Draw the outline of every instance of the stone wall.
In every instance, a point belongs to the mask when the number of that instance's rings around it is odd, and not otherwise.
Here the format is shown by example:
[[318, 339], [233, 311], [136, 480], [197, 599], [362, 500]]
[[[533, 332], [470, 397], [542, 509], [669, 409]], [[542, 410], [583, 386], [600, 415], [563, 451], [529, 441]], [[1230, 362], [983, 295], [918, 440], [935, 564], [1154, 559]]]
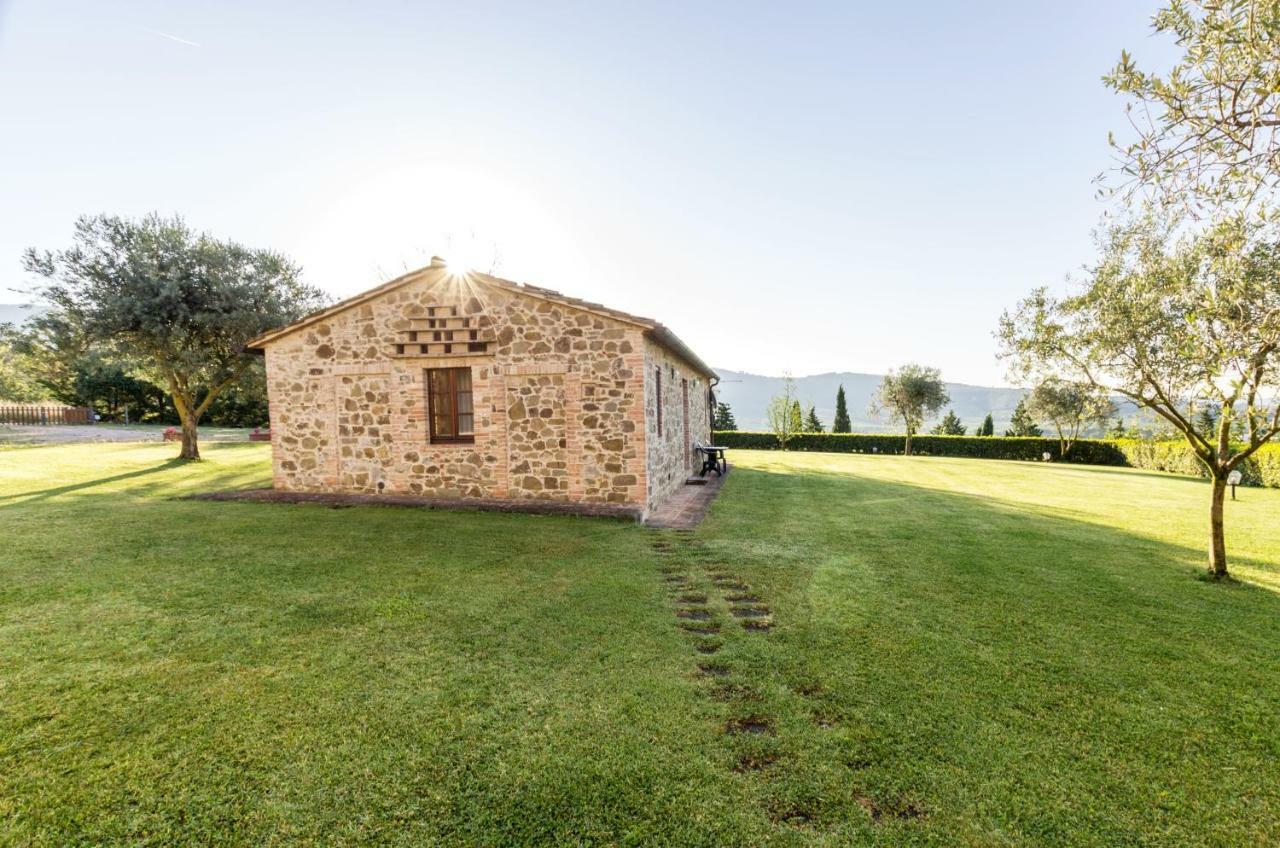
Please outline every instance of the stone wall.
[[[450, 276], [442, 269], [431, 269], [399, 287], [275, 339], [265, 346], [271, 413], [275, 487], [282, 490], [550, 499], [610, 503], [647, 504], [645, 410], [643, 400], [646, 345], [642, 326], [502, 287]], [[473, 316], [491, 340], [488, 353], [426, 357], [395, 355], [397, 337], [432, 307], [457, 307], [459, 315]], [[474, 444], [432, 444], [429, 436], [426, 368], [467, 367], [471, 369], [475, 426]]]
[[[693, 444], [710, 444], [710, 425], [708, 401], [709, 380], [662, 346], [646, 339], [645, 346], [645, 386], [647, 465], [647, 508], [652, 509], [664, 500], [700, 467], [700, 458], [693, 450]], [[661, 395], [662, 428], [659, 435], [659, 391]]]

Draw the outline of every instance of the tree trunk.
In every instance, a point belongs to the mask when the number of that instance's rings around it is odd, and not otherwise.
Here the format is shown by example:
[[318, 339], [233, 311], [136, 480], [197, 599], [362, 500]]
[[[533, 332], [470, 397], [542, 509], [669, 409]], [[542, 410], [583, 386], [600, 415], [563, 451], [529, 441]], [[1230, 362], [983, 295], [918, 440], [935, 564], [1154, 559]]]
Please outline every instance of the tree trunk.
[[1209, 561], [1210, 576], [1215, 579], [1226, 578], [1228, 573], [1225, 547], [1224, 524], [1224, 502], [1227, 485], [1225, 477], [1215, 474], [1211, 479], [1212, 490], [1211, 499]]
[[181, 426], [182, 444], [179, 458], [185, 460], [199, 460], [198, 437], [197, 422], [189, 416], [182, 416]]
[[904, 455], [909, 456], [911, 453], [912, 438], [913, 434], [911, 429], [907, 427], [906, 434], [904, 451]]

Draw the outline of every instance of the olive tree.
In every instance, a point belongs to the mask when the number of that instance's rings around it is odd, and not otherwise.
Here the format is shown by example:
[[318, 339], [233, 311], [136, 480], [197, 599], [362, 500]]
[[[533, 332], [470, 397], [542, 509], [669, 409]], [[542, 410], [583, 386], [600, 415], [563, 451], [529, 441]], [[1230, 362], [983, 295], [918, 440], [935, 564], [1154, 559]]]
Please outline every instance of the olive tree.
[[1028, 404], [1032, 414], [1041, 420], [1049, 422], [1057, 433], [1060, 446], [1060, 456], [1065, 459], [1082, 431], [1089, 426], [1109, 419], [1114, 413], [1114, 405], [1105, 391], [1090, 383], [1065, 380], [1055, 377], [1048, 377], [1034, 387], [1028, 397]]
[[1120, 181], [1113, 186], [1129, 197], [1140, 193], [1162, 205], [1198, 210], [1251, 204], [1280, 186], [1280, 50], [1280, 2], [1276, 0], [1172, 0], [1152, 18], [1155, 34], [1172, 37], [1183, 54], [1165, 74], [1141, 70], [1127, 51], [1103, 81], [1112, 89], [1130, 98], [1126, 108], [1133, 135], [1120, 141], [1110, 140], [1120, 159]]
[[781, 392], [770, 400], [766, 408], [766, 418], [769, 429], [778, 440], [780, 449], [785, 450], [790, 439], [801, 430], [802, 422], [797, 420], [798, 401], [793, 378], [785, 374]]
[[76, 223], [72, 246], [59, 251], [26, 250], [23, 265], [44, 280], [39, 291], [58, 317], [90, 341], [111, 346], [135, 360], [145, 376], [168, 389], [182, 424], [182, 459], [198, 459], [198, 422], [217, 397], [235, 383], [254, 359], [244, 347], [247, 341], [267, 330], [293, 320], [323, 303], [321, 292], [300, 282], [299, 268], [275, 252], [249, 248], [193, 231], [179, 218], [166, 219], [154, 214], [135, 220], [105, 215], [81, 217]]
[[919, 430], [924, 421], [942, 409], [950, 400], [938, 369], [914, 364], [908, 364], [885, 375], [871, 404], [871, 413], [877, 415], [886, 415], [904, 425], [906, 435], [904, 453], [910, 456], [913, 437]]
[[[1236, 215], [1198, 232], [1179, 231], [1174, 223], [1149, 215], [1107, 228], [1099, 236], [1100, 259], [1070, 293], [1059, 298], [1040, 288], [1001, 318], [998, 334], [1013, 377], [1052, 375], [1086, 383], [1152, 410], [1183, 436], [1210, 477], [1209, 570], [1215, 579], [1228, 575], [1223, 522], [1224, 497], [1229, 473], [1280, 432], [1280, 234], [1275, 227]], [[1213, 404], [1218, 416], [1214, 433], [1203, 433], [1188, 409], [1192, 400]], [[1232, 440], [1233, 426], [1241, 432], [1239, 442]]]

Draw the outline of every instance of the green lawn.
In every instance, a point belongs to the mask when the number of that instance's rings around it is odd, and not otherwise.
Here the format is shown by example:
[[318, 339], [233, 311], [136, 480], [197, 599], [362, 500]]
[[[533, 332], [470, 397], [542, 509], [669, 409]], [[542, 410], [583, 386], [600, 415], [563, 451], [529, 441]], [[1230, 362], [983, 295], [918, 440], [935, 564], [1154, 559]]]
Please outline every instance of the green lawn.
[[[1241, 585], [1202, 582], [1207, 489], [1200, 481], [1126, 470], [950, 459], [732, 452], [736, 465], [710, 517], [691, 539], [607, 521], [553, 517], [187, 501], [175, 495], [269, 481], [265, 444], [209, 445], [199, 466], [171, 463], [174, 446], [88, 444], [0, 451], [0, 844], [609, 844], [1256, 845], [1280, 839], [1280, 490], [1247, 489], [1228, 508], [1228, 544]], [[675, 594], [706, 595], [717, 635], [700, 636], [677, 626]], [[769, 632], [745, 631], [724, 597], [750, 593], [772, 612]], [[714, 574], [742, 579], [745, 591], [717, 586]]]

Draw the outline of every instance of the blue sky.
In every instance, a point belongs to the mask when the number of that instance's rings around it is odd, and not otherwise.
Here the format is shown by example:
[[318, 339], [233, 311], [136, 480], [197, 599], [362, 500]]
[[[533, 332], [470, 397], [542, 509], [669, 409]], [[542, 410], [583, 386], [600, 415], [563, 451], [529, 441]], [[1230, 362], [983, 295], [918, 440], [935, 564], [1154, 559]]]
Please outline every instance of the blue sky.
[[663, 320], [715, 366], [767, 373], [878, 372], [910, 360], [940, 366], [948, 380], [1002, 383], [991, 334], [1000, 311], [1037, 284], [1057, 285], [1091, 256], [1090, 231], [1104, 210], [1091, 179], [1111, 163], [1106, 132], [1123, 130], [1123, 103], [1099, 82], [1124, 47], [1146, 63], [1167, 61], [1171, 47], [1149, 35], [1155, 0], [789, 4], [551, 4], [77, 2], [0, 0], [0, 286], [22, 285], [21, 249], [65, 245], [78, 213], [179, 212], [197, 227], [250, 244], [277, 248], [302, 264], [308, 279], [339, 297], [356, 293], [439, 253], [468, 254], [497, 273]]

